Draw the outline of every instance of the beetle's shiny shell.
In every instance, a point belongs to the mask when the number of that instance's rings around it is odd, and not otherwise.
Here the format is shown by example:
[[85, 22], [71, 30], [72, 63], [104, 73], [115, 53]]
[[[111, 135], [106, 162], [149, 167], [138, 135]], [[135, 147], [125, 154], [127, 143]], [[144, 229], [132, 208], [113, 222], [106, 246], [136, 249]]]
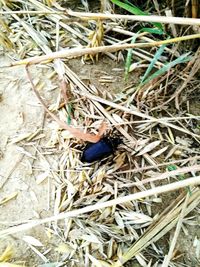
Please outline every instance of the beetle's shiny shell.
[[121, 142], [121, 139], [117, 138], [111, 138], [105, 137], [96, 143], [89, 143], [85, 148], [82, 155], [81, 160], [82, 162], [86, 162], [90, 163], [99, 160], [101, 160], [106, 157], [114, 153], [114, 152], [117, 147]]

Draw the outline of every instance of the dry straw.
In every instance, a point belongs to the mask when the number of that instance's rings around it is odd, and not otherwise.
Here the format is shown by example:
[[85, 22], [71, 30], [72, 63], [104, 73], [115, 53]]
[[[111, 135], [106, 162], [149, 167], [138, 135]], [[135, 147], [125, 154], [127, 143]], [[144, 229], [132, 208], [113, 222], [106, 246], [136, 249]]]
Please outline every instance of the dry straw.
[[43, 219], [35, 221], [28, 222], [28, 223], [17, 226], [10, 227], [9, 229], [4, 230], [0, 231], [0, 238], [4, 238], [5, 236], [23, 231], [42, 224], [59, 220], [79, 216], [82, 214], [91, 212], [96, 210], [100, 210], [105, 208], [114, 206], [125, 203], [127, 202], [136, 200], [155, 195], [155, 194], [159, 194], [176, 190], [189, 186], [192, 186], [200, 184], [200, 176], [196, 176], [198, 177], [193, 177], [189, 178], [186, 180], [172, 183], [162, 186], [158, 186], [155, 188], [133, 194], [131, 194], [127, 196], [117, 198], [106, 202], [100, 203], [82, 208], [77, 210], [73, 210], [65, 213], [58, 214], [58, 215]]
[[89, 48], [77, 48], [51, 53], [47, 55], [38, 57], [38, 56], [31, 58], [15, 62], [10, 65], [13, 66], [28, 64], [37, 64], [43, 62], [47, 62], [60, 58], [74, 58], [82, 56], [87, 54], [94, 55], [98, 53], [117, 52], [115, 51], [123, 50], [129, 48], [144, 48], [160, 46], [160, 45], [176, 43], [182, 41], [200, 38], [200, 34], [192, 34], [194, 35], [189, 35], [175, 38], [169, 39], [162, 41], [156, 41], [149, 43], [142, 43], [128, 44], [120, 45], [104, 46]]
[[66, 13], [71, 16], [86, 19], [84, 18], [91, 19], [103, 19], [101, 20], [108, 19], [120, 19], [134, 21], [152, 22], [156, 22], [170, 24], [190, 25], [195, 25], [199, 26], [200, 24], [200, 19], [189, 18], [177, 17], [154, 16], [150, 16], [138, 15], [140, 16], [134, 15], [128, 15], [110, 14], [96, 13], [76, 12], [69, 10], [67, 10]]
[[[23, 158], [28, 158], [38, 186], [47, 186], [47, 210], [53, 202], [52, 216], [41, 219], [22, 221], [8, 221], [0, 222], [4, 229], [0, 231], [0, 237], [6, 240], [7, 236], [21, 232], [45, 224], [45, 229], [50, 241], [46, 246], [33, 236], [23, 236], [22, 241], [46, 264], [51, 250], [61, 265], [74, 266], [82, 262], [86, 266], [121, 266], [129, 260], [136, 259], [144, 266], [152, 266], [151, 260], [164, 259], [163, 267], [169, 266], [173, 260], [173, 254], [181, 229], [184, 229], [183, 219], [200, 204], [200, 194], [198, 188], [200, 181], [199, 151], [192, 144], [199, 144], [199, 133], [195, 123], [200, 117], [190, 114], [190, 100], [187, 98], [187, 109], [180, 115], [183, 110], [182, 97], [186, 91], [198, 88], [195, 77], [200, 65], [198, 51], [188, 63], [173, 67], [165, 74], [158, 77], [139, 89], [130, 80], [118, 94], [97, 88], [93, 84], [86, 86], [76, 73], [69, 67], [73, 60], [67, 62], [60, 60], [81, 57], [94, 59], [94, 55], [103, 53], [111, 59], [118, 60], [122, 55], [121, 50], [133, 49], [133, 61], [132, 70], [143, 72], [153, 60], [157, 71], [176, 58], [181, 57], [178, 45], [200, 38], [200, 33], [155, 42], [154, 36], [146, 32], [138, 35], [124, 26], [123, 21], [143, 21], [194, 26], [200, 26], [200, 19], [154, 16], [139, 16], [83, 12], [75, 12], [63, 9], [58, 5], [58, 1], [43, 1], [30, 0], [26, 4], [22, 1], [4, 1], [0, 13], [8, 19], [0, 22], [3, 28], [1, 41], [5, 48], [17, 47], [18, 61], [13, 55], [13, 51], [8, 55], [13, 59], [11, 66], [26, 65], [28, 79], [42, 106], [60, 126], [53, 122], [48, 130], [49, 140], [41, 129], [17, 135], [10, 139], [11, 144], [17, 144], [20, 148], [21, 157], [3, 180], [1, 191], [7, 183]], [[92, 135], [96, 136], [102, 120], [106, 120], [108, 129], [115, 129], [123, 137], [125, 145], [103, 164], [84, 165], [80, 162], [81, 142], [78, 138], [73, 138], [67, 130], [66, 121], [77, 130], [83, 132], [90, 131]], [[174, 237], [170, 243], [167, 255], [162, 248], [158, 250], [156, 241], [176, 226]], [[50, 81], [54, 82], [58, 81], [57, 99], [51, 99], [48, 107], [45, 95]], [[153, 205], [158, 207], [164, 197], [164, 193], [168, 193], [170, 205], [159, 214], [153, 210]], [[110, 84], [117, 72], [112, 70], [112, 74], [103, 73], [100, 78], [92, 77], [100, 83]], [[35, 74], [33, 63], [47, 71], [48, 85]], [[155, 59], [155, 52], [163, 45], [171, 45], [164, 48], [165, 56]], [[2, 205], [7, 205], [9, 201], [16, 201], [16, 193], [0, 201]], [[175, 100], [177, 111], [171, 110], [167, 105]], [[177, 191], [178, 198], [169, 198], [172, 191]], [[93, 29], [95, 27], [101, 31], [100, 38]], [[129, 44], [133, 37], [137, 37], [135, 44]], [[28, 146], [34, 148], [34, 153], [27, 151]], [[13, 5], [18, 6], [19, 12], [14, 10]], [[52, 235], [57, 243], [52, 245]], [[33, 164], [37, 158], [40, 164]], [[166, 166], [173, 171], [165, 171]], [[51, 90], [57, 89], [54, 83]], [[168, 89], [174, 90], [172, 96]], [[89, 29], [88, 25], [96, 26]], [[44, 125], [45, 118], [40, 125]], [[151, 251], [147, 248], [151, 244]], [[14, 82], [9, 87], [15, 86]], [[39, 140], [44, 140], [41, 145]], [[93, 46], [102, 43], [97, 47]]]

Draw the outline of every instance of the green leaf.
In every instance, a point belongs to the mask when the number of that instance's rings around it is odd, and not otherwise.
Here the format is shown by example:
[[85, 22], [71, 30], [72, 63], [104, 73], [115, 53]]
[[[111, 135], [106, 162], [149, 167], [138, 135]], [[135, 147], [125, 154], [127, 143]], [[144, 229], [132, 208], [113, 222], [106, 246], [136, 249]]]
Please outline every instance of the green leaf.
[[[125, 71], [125, 79], [129, 78], [128, 77], [129, 70], [131, 65], [132, 59], [132, 50], [133, 50], [131, 47], [129, 50], [128, 48], [127, 58], [126, 56]], [[133, 37], [131, 41], [131, 44], [135, 43], [136, 40], [139, 34], [137, 34], [134, 36]]]
[[158, 62], [158, 60], [162, 54], [166, 46], [167, 45], [162, 45], [157, 51], [154, 57], [148, 67], [143, 77], [142, 76], [142, 80], [141, 83], [145, 82], [144, 81], [147, 77], [153, 68], [156, 62], [157, 60]]
[[71, 120], [72, 108], [71, 104], [67, 104], [66, 108], [67, 110], [68, 115], [67, 118], [67, 124], [70, 125], [71, 124]]
[[146, 32], [154, 34], [162, 35], [164, 33], [163, 30], [161, 30], [157, 28], [143, 28], [139, 31], [142, 32]]
[[[167, 168], [168, 171], [172, 171], [177, 170], [177, 166], [175, 165], [169, 165]], [[189, 186], [186, 187], [187, 194], [188, 192], [191, 197], [192, 193], [191, 190]], [[180, 174], [179, 176], [178, 174], [178, 179], [180, 180], [184, 180], [185, 178], [185, 176]]]
[[[111, 2], [126, 10], [135, 15], [146, 15], [148, 16], [149, 14], [143, 11], [134, 5], [127, 1], [126, 1], [127, 3], [122, 2], [118, 0], [111, 0]], [[153, 25], [158, 28], [162, 30], [163, 28], [162, 24], [160, 23], [156, 23], [156, 22], [154, 23], [150, 23]]]
[[118, 0], [111, 0], [113, 3], [126, 10], [136, 15], [149, 15], [149, 14], [143, 11], [131, 3], [131, 5], [128, 1], [128, 3], [124, 3]]
[[171, 62], [165, 65], [159, 70], [157, 71], [148, 78], [141, 83], [143, 85], [158, 77], [162, 75], [173, 67], [178, 64], [184, 63], [190, 60], [191, 60], [191, 56], [189, 56], [189, 52], [185, 54], [184, 54], [178, 58]]
[[177, 169], [178, 168], [174, 165], [171, 165], [167, 166], [167, 168], [168, 171], [173, 171]]

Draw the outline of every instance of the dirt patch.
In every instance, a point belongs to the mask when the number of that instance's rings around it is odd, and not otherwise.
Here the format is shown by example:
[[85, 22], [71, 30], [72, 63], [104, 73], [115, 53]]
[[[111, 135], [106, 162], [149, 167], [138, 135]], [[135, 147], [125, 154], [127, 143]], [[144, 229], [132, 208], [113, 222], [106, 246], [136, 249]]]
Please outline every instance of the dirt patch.
[[[41, 162], [41, 155], [38, 155], [37, 148], [38, 141], [29, 144], [25, 142], [15, 143], [15, 138], [26, 134], [33, 133], [39, 129], [44, 132], [43, 124], [45, 117], [43, 108], [39, 105], [37, 100], [31, 89], [23, 67], [16, 67], [11, 69], [1, 69], [0, 77], [1, 89], [0, 118], [0, 133], [1, 137], [0, 146], [1, 153], [0, 168], [0, 180], [1, 200], [8, 198], [15, 193], [17, 194], [14, 198], [1, 205], [0, 222], [1, 220], [1, 229], [8, 227], [11, 223], [16, 225], [28, 220], [40, 218], [42, 213], [52, 214], [52, 182], [46, 181], [37, 185], [36, 178], [38, 171], [34, 171], [34, 166], [40, 166]], [[24, 234], [20, 234], [16, 237], [6, 238], [0, 245], [1, 252], [9, 244], [14, 244], [14, 257], [15, 259], [29, 262], [30, 266], [41, 262], [38, 258], [22, 240]], [[36, 237], [43, 243], [47, 243], [47, 236], [43, 227], [39, 227], [27, 232], [26, 235], [30, 235]], [[35, 75], [41, 75], [41, 71], [34, 69]], [[7, 58], [2, 58], [3, 65], [8, 62]]]

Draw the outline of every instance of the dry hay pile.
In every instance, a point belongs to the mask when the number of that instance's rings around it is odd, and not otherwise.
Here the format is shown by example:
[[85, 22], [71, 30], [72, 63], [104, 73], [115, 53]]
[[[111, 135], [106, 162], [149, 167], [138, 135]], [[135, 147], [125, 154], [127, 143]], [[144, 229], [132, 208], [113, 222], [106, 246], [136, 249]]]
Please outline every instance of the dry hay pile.
[[[187, 233], [187, 225], [198, 223], [200, 194], [197, 186], [200, 182], [198, 114], [193, 114], [190, 100], [194, 92], [199, 98], [199, 81], [196, 75], [200, 67], [199, 51], [179, 54], [179, 41], [200, 38], [199, 34], [177, 37], [155, 42], [150, 32], [135, 33], [128, 28], [123, 17], [111, 15], [113, 5], [108, 1], [101, 1], [101, 11], [107, 11], [108, 20], [102, 21], [98, 18], [94, 19], [90, 13], [84, 13], [83, 17], [63, 8], [63, 1], [1, 1], [0, 40], [4, 53], [10, 57], [12, 66], [28, 65], [27, 79], [32, 85], [33, 92], [39, 92], [38, 101], [45, 105], [44, 89], [46, 85], [42, 80], [42, 75], [35, 77], [33, 70], [35, 66], [46, 71], [47, 78], [57, 84], [52, 89], [60, 92], [50, 99], [47, 112], [56, 114], [55, 121], [48, 117], [51, 124], [48, 130], [40, 129], [35, 132], [17, 135], [11, 142], [37, 148], [33, 158], [39, 157], [42, 163], [39, 168], [32, 166], [37, 184], [48, 182], [54, 185], [54, 195], [49, 194], [52, 203], [51, 216], [22, 222], [1, 222], [2, 228], [0, 232], [1, 242], [5, 242], [8, 235], [16, 236], [21, 232], [25, 234], [20, 237], [39, 258], [42, 267], [65, 266], [180, 266], [188, 266], [188, 262], [184, 263], [184, 258], [177, 241], [182, 228]], [[120, 49], [126, 49], [136, 47], [131, 52], [135, 62], [129, 66], [129, 73], [139, 71], [143, 76], [146, 69], [151, 68], [144, 82], [136, 81], [132, 82], [128, 80], [120, 92], [114, 93], [107, 90], [101, 90], [92, 84], [86, 85], [69, 66], [70, 57], [81, 57], [80, 63], [84, 69], [84, 63], [103, 59], [96, 52], [104, 52], [112, 60], [122, 60], [126, 53], [122, 53]], [[117, 149], [116, 153], [104, 161], [91, 164], [81, 163], [80, 158], [85, 143], [91, 136], [99, 139], [98, 130], [104, 120], [106, 123], [106, 134], [122, 136], [124, 143]], [[0, 256], [0, 266], [30, 266], [28, 260], [16, 259], [10, 245]], [[25, 235], [26, 230], [43, 225], [49, 241], [45, 245], [37, 237]], [[200, 238], [196, 235], [192, 244], [196, 250], [196, 257], [191, 265], [199, 263]], [[0, 200], [0, 206], [6, 205], [18, 196], [14, 193]], [[164, 56], [156, 55], [159, 45], [163, 45]], [[102, 78], [104, 83], [109, 83], [112, 78], [109, 74]], [[83, 1], [85, 10], [89, 11], [88, 1]], [[173, 229], [170, 241], [165, 235]], [[190, 212], [195, 210], [194, 217], [186, 217]], [[22, 149], [23, 157], [31, 157]], [[171, 24], [173, 33], [178, 30]], [[157, 72], [165, 67], [165, 72]], [[185, 23], [192, 25], [192, 20]], [[200, 23], [196, 18], [195, 24]], [[135, 38], [136, 42], [129, 43]], [[177, 192], [172, 195], [169, 191]], [[72, 128], [78, 130], [73, 133]]]

